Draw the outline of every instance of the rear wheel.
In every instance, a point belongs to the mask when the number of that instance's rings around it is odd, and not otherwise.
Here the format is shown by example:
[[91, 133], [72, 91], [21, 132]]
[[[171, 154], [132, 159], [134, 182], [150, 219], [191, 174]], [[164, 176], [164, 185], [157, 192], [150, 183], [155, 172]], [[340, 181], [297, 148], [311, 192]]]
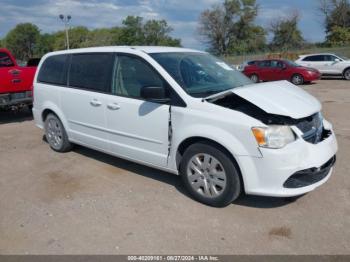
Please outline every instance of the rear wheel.
[[298, 74], [294, 74], [292, 77], [291, 82], [296, 85], [302, 85], [304, 83], [304, 79], [302, 75]]
[[180, 166], [180, 173], [186, 187], [192, 196], [198, 201], [211, 206], [220, 207], [226, 206], [233, 202], [241, 194], [241, 184], [238, 170], [229, 156], [220, 148], [214, 145], [205, 143], [197, 143], [190, 146], [184, 153]]
[[254, 83], [258, 83], [259, 82], [259, 78], [258, 75], [254, 74], [250, 76], [250, 78]]
[[67, 134], [60, 119], [55, 115], [54, 114], [50, 114], [46, 117], [45, 122], [45, 135], [46, 139], [50, 146], [54, 151], [61, 152], [67, 152], [71, 150], [73, 145], [69, 142]]
[[350, 68], [349, 68], [347, 69], [346, 69], [344, 73], [344, 77], [346, 80], [350, 80]]

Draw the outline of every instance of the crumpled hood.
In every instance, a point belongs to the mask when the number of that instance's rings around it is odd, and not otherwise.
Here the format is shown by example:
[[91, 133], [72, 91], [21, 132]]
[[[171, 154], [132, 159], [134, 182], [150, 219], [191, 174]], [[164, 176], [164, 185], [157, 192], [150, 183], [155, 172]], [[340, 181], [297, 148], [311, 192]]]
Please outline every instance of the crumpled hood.
[[321, 105], [318, 100], [305, 91], [287, 81], [279, 81], [275, 82], [270, 82], [250, 85], [233, 89], [230, 91], [250, 102], [259, 107], [267, 113], [288, 116], [297, 119], [307, 117], [321, 110]]

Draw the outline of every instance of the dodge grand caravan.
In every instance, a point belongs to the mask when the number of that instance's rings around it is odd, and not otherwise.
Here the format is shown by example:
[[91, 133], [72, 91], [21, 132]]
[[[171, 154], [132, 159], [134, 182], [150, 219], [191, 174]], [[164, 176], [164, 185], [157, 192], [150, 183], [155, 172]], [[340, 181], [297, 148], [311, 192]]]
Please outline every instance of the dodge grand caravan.
[[50, 147], [57, 152], [68, 152], [75, 143], [122, 158], [180, 175], [185, 185], [194, 198], [203, 203], [214, 206], [226, 206], [236, 199], [243, 191], [247, 194], [282, 197], [298, 196], [311, 191], [327, 181], [331, 175], [336, 158], [337, 144], [331, 124], [322, 117], [320, 102], [301, 89], [286, 81], [254, 84], [249, 79], [220, 60], [204, 52], [180, 48], [160, 47], [102, 47], [55, 52], [45, 55], [39, 65], [34, 84], [34, 116], [37, 127], [43, 128]]

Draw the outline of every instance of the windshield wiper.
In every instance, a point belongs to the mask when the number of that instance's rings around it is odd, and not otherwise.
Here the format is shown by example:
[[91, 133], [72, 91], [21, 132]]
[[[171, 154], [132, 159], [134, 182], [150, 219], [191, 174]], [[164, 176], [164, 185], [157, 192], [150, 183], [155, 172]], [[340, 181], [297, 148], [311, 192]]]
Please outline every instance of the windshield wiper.
[[222, 92], [219, 90], [220, 91], [216, 90], [217, 91], [212, 90], [208, 90], [208, 91], [195, 92], [191, 92], [190, 94], [196, 96], [204, 97], [209, 96], [214, 94]]
[[202, 98], [202, 101], [206, 100], [209, 101], [213, 102], [214, 101], [220, 98], [225, 96], [230, 93], [231, 93], [232, 90], [236, 88], [244, 86], [245, 85], [238, 85], [240, 86], [236, 86], [230, 89], [226, 89], [219, 92], [215, 92], [214, 94], [206, 96], [207, 97]]

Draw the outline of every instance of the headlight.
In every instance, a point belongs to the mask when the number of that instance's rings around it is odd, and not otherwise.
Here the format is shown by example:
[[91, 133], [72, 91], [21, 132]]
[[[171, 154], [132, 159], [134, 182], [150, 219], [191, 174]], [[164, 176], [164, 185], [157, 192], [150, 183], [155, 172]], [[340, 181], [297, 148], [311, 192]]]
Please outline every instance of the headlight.
[[256, 127], [252, 128], [253, 133], [259, 146], [262, 147], [271, 148], [275, 149], [282, 148], [296, 139], [295, 135], [289, 126], [270, 125], [272, 126], [264, 127]]

